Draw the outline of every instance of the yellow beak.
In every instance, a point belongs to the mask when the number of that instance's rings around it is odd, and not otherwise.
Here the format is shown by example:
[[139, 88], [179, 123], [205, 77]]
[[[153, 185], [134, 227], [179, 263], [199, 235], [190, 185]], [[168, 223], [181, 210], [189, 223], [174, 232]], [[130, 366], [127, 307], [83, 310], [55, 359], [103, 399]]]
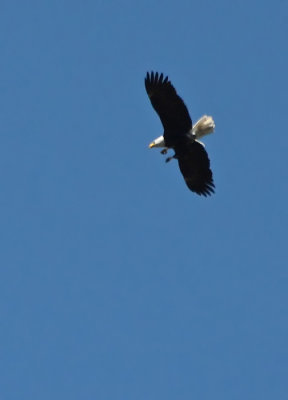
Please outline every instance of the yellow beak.
[[149, 145], [149, 148], [153, 148], [155, 146], [155, 142], [151, 142]]

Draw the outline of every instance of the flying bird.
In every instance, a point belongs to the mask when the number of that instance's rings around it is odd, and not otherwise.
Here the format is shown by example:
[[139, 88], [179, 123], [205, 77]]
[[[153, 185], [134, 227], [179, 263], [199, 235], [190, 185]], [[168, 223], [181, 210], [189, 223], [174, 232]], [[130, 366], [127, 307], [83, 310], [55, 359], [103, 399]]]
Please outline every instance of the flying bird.
[[180, 170], [189, 189], [197, 194], [206, 196], [214, 193], [214, 185], [212, 172], [210, 168], [210, 161], [203, 144], [198, 139], [203, 136], [214, 131], [215, 125], [212, 117], [204, 116], [193, 126], [187, 107], [169, 80], [167, 75], [164, 79], [163, 73], [147, 72], [145, 80], [145, 87], [153, 107], [159, 116], [164, 128], [164, 134], [153, 141], [148, 147], [164, 147], [163, 154], [167, 154], [167, 149], [172, 148], [175, 153], [172, 157], [167, 157], [166, 162], [174, 158], [178, 160]]

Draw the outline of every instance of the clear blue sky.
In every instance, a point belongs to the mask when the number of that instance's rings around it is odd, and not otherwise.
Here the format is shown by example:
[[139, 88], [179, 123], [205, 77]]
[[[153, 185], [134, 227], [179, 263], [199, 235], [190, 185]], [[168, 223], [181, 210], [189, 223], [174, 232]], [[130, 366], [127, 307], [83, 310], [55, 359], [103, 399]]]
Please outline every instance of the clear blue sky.
[[[288, 391], [287, 246], [288, 199], [287, 170], [288, 134], [287, 129], [288, 1], [141, 1], [14, 1], [2, 0], [0, 14], [1, 47], [0, 166], [0, 241], [1, 245], [0, 314], [0, 396], [1, 400], [31, 399], [44, 400], [161, 400], [256, 400], [286, 399]], [[162, 132], [162, 126], [147, 97], [144, 87], [144, 77], [147, 69], [167, 73], [188, 106], [194, 123], [203, 113], [213, 115], [216, 123], [216, 133], [204, 139], [214, 174], [216, 194], [210, 198], [199, 197], [188, 190], [174, 160], [167, 165], [158, 150], [149, 150], [147, 144]]]

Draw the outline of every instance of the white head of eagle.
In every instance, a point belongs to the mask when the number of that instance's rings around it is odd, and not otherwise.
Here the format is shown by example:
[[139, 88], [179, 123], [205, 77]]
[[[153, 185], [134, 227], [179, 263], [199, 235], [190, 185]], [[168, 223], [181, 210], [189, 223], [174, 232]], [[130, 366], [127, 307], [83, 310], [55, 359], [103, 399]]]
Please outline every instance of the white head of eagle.
[[180, 170], [189, 189], [197, 194], [206, 196], [214, 193], [215, 186], [213, 180], [213, 175], [210, 166], [210, 161], [203, 144], [198, 139], [213, 132], [215, 128], [215, 124], [212, 117], [205, 115], [198, 120], [193, 127], [192, 121], [187, 108], [185, 104], [174, 88], [169, 79], [162, 74], [152, 72], [146, 74], [145, 83], [145, 87], [153, 107], [157, 113], [162, 123], [164, 130], [164, 134], [150, 143], [149, 147], [164, 147], [161, 153], [166, 154], [168, 149], [172, 148], [175, 153], [172, 157], [167, 157], [166, 162], [174, 158], [178, 160]]

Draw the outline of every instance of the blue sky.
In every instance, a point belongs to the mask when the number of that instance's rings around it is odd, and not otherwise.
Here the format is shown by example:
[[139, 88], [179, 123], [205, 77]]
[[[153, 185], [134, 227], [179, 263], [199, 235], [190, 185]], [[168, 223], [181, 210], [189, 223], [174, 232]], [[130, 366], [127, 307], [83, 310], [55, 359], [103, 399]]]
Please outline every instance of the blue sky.
[[[29, 399], [141, 400], [284, 399], [288, 391], [287, 248], [287, 150], [287, 34], [287, 1], [144, 1], [19, 1], [2, 1], [0, 14], [1, 48], [0, 166], [1, 272], [0, 286], [1, 344], [0, 398], [4, 400]], [[147, 69], [167, 73], [188, 106], [194, 123], [202, 114], [214, 115], [216, 133], [204, 139], [214, 174], [216, 194], [209, 198], [198, 197], [187, 189], [176, 162], [166, 164], [158, 150], [148, 150], [147, 144], [162, 133], [162, 126], [145, 93], [144, 78]]]

